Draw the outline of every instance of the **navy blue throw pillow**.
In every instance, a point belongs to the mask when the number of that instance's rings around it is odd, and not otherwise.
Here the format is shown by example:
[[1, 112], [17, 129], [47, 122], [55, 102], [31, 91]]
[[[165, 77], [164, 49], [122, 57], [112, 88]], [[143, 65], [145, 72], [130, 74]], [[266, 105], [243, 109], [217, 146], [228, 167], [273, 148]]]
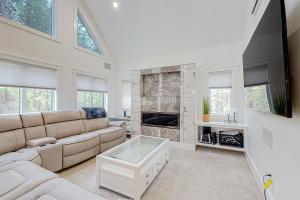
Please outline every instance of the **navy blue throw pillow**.
[[99, 118], [106, 118], [107, 114], [106, 116], [106, 112], [104, 108], [100, 107], [83, 107], [82, 109], [84, 110], [86, 114], [86, 118], [88, 119]]

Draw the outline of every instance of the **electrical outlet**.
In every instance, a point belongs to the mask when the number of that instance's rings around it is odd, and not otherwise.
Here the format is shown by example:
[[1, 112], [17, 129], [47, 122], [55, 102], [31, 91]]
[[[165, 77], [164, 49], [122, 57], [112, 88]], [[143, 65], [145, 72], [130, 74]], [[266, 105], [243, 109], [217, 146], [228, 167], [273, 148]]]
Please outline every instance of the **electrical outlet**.
[[264, 127], [262, 129], [262, 139], [265, 144], [270, 148], [273, 149], [273, 142], [274, 144], [273, 139], [273, 132], [269, 130]]

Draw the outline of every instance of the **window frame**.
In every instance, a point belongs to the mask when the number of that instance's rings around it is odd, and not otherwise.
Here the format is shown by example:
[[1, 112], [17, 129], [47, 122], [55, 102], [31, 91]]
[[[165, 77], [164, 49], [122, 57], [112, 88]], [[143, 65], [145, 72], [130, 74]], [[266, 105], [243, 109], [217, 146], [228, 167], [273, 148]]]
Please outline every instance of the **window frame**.
[[[226, 72], [230, 72], [231, 74], [231, 105], [231, 109], [236, 108], [240, 113], [240, 107], [238, 97], [237, 95], [238, 89], [235, 84], [238, 80], [239, 79], [238, 76], [239, 67], [237, 66], [227, 67], [221, 68], [217, 68], [214, 66], [211, 67], [214, 69], [204, 69], [203, 77], [202, 78], [204, 79], [204, 83], [203, 83], [205, 86], [204, 92], [202, 97], [208, 97], [210, 101], [210, 97], [209, 78], [209, 74], [211, 73]], [[222, 117], [226, 116], [227, 113], [211, 113], [212, 116], [216, 117], [217, 120], [222, 119], [218, 117]], [[225, 88], [227, 87], [222, 87]]]
[[[77, 3], [75, 3], [74, 10], [73, 24], [74, 28], [73, 37], [74, 39], [73, 44], [74, 48], [83, 52], [98, 57], [103, 58], [105, 57], [105, 53], [103, 48], [102, 47], [99, 43], [100, 43], [95, 33], [96, 33], [96, 29], [95, 31], [90, 24], [86, 19], [88, 18], [81, 8], [79, 7]], [[77, 16], [81, 16], [80, 20], [85, 26], [85, 27], [93, 41], [96, 45], [99, 50], [100, 54], [94, 52], [88, 49], [82, 47], [78, 45], [77, 36]]]
[[108, 107], [107, 109], [107, 103], [108, 93], [106, 92], [97, 91], [85, 90], [78, 90], [77, 88], [76, 93], [76, 105], [77, 109], [81, 109], [78, 105], [79, 101], [78, 103], [78, 92], [86, 92], [91, 93], [91, 97], [90, 102], [91, 107], [97, 107], [99, 106], [94, 106], [93, 103], [93, 93], [101, 93], [103, 96], [103, 107], [107, 112]]
[[[50, 112], [56, 111], [57, 109], [57, 90], [52, 88], [46, 88], [30, 87], [16, 86], [4, 85], [0, 85], [0, 87], [5, 87], [16, 88], [18, 89], [19, 97], [19, 111], [16, 113], [9, 113], [12, 114], [16, 114], [31, 113], [29, 112], [23, 112], [25, 107], [26, 107], [25, 103], [26, 101], [25, 99], [26, 97], [24, 92], [23, 89], [33, 89], [48, 90], [52, 91], [51, 96], [51, 101], [52, 103]], [[4, 114], [8, 114], [6, 113], [1, 113], [0, 115]], [[42, 111], [37, 111], [40, 112], [44, 112]]]
[[38, 30], [28, 26], [22, 24], [18, 22], [7, 18], [2, 16], [0, 16], [0, 22], [1, 22], [15, 28], [25, 31], [30, 33], [48, 40], [50, 40], [57, 43], [61, 43], [58, 32], [58, 12], [58, 0], [52, 0], [52, 33], [51, 35]]

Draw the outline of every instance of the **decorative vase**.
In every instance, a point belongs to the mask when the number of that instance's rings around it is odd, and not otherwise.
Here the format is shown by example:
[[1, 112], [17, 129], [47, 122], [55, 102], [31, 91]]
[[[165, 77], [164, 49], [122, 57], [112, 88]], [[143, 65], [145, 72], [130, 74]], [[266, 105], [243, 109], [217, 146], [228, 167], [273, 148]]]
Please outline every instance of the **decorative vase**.
[[203, 114], [203, 122], [210, 122], [210, 114]]

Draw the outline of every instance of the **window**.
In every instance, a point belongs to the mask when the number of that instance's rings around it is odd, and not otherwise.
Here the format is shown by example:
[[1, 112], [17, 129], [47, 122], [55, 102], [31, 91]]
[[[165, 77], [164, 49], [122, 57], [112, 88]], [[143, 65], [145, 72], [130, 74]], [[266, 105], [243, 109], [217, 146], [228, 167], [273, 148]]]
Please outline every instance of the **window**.
[[122, 80], [122, 85], [121, 83], [122, 91], [122, 109], [126, 111], [131, 109], [131, 81], [129, 80]]
[[34, 66], [18, 63], [2, 61], [0, 59], [0, 114], [13, 113], [37, 112], [42, 111], [51, 111], [55, 110], [56, 106], [56, 70]]
[[211, 107], [211, 113], [214, 114], [220, 115], [228, 113], [231, 111], [232, 103], [232, 72], [230, 71], [226, 71], [224, 72], [215, 72], [209, 73], [209, 95]]
[[78, 108], [87, 107], [101, 107], [106, 108], [105, 104], [106, 94], [107, 93], [99, 92], [81, 91], [77, 91], [77, 106]]
[[46, 111], [55, 111], [55, 97], [56, 93], [55, 90], [43, 89], [30, 88], [10, 87], [0, 86], [0, 114], [17, 113], [35, 112]]
[[77, 74], [77, 106], [78, 108], [87, 107], [102, 107], [106, 109], [107, 109], [107, 81], [104, 79], [90, 76], [86, 75]]
[[53, 26], [54, 4], [54, 0], [0, 0], [0, 16], [1, 16], [19, 23], [50, 35], [53, 35]]
[[93, 52], [97, 54], [102, 55], [103, 54], [101, 50], [98, 46], [89, 30], [89, 29], [85, 23], [80, 15], [78, 15], [77, 18], [77, 45], [83, 48]]

